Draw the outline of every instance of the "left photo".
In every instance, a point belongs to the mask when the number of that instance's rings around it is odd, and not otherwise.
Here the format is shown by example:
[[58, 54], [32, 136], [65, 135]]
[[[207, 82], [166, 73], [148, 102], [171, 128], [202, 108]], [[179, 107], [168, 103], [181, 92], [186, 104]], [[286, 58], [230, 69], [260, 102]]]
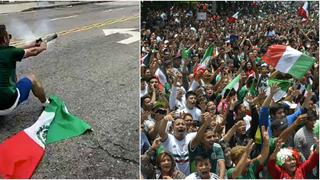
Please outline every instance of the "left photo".
[[76, 179], [93, 178], [111, 179], [116, 178], [135, 179], [139, 178], [139, 67], [137, 60], [139, 53], [139, 2], [113, 2], [101, 1], [97, 2], [71, 1], [10, 1], [0, 1], [0, 178], [9, 179], [48, 178], [53, 179], [57, 178], [61, 179], [70, 178]]

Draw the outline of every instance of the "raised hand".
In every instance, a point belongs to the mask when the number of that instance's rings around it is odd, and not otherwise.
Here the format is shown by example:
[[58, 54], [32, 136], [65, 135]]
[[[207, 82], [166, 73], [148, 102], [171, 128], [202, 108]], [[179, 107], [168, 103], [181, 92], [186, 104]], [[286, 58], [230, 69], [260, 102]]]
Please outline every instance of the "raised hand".
[[161, 138], [159, 137], [155, 139], [152, 144], [151, 147], [153, 150], [157, 150], [161, 143]]
[[206, 101], [201, 101], [199, 105], [200, 108], [203, 113], [206, 109], [207, 107], [207, 106], [205, 102]]
[[277, 84], [273, 84], [270, 89], [270, 94], [273, 95], [280, 89]]
[[275, 155], [279, 152], [283, 143], [282, 139], [280, 138], [281, 139], [277, 139], [276, 142], [275, 150], [274, 151]]
[[319, 153], [319, 139], [318, 139], [315, 137], [314, 136], [315, 143], [317, 147], [316, 148], [316, 152]]
[[306, 115], [308, 114], [302, 114], [301, 116], [300, 114], [294, 123], [295, 126], [298, 126], [304, 124], [306, 121], [308, 116]]
[[262, 125], [261, 129], [262, 133], [263, 143], [265, 143], [269, 144], [269, 135], [267, 130], [264, 125], [263, 127]]
[[254, 144], [252, 139], [250, 139], [246, 147], [246, 150], [247, 154], [250, 154], [253, 149], [255, 142]]
[[164, 118], [164, 120], [169, 121], [174, 121], [174, 119], [171, 113], [167, 114]]

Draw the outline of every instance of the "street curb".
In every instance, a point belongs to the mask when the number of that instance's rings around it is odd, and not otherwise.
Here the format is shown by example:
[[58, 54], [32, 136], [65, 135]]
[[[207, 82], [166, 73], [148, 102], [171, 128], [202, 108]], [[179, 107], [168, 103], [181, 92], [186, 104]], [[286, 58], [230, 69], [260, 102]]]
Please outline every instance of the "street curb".
[[36, 10], [46, 9], [50, 9], [60, 7], [74, 6], [78, 5], [82, 5], [94, 3], [111, 2], [109, 1], [87, 1], [85, 2], [71, 3], [67, 4], [53, 5], [50, 6], [36, 7], [29, 8], [21, 11], [19, 12], [24, 12]]

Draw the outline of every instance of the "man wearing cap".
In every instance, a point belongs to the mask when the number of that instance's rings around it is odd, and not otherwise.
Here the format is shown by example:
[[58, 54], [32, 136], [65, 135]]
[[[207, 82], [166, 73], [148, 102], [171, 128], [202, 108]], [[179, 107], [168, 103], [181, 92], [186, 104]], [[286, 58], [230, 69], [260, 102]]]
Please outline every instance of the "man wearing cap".
[[151, 111], [151, 115], [149, 116], [147, 120], [145, 120], [144, 125], [144, 130], [150, 139], [152, 139], [152, 140], [156, 138], [158, 134], [158, 130], [160, 125], [160, 121], [164, 118], [167, 113], [165, 107], [164, 103], [159, 102], [155, 102], [153, 106]]
[[30, 91], [38, 98], [43, 105], [45, 105], [50, 102], [46, 97], [44, 90], [39, 80], [32, 74], [30, 74], [17, 81], [16, 72], [16, 62], [20, 61], [25, 58], [36, 56], [42, 52], [47, 49], [47, 43], [45, 42], [38, 43], [34, 42], [29, 45], [27, 45], [23, 48], [17, 48], [9, 45], [10, 43], [11, 35], [7, 31], [5, 25], [0, 24], [0, 115], [6, 115], [10, 113], [21, 103], [28, 99]]

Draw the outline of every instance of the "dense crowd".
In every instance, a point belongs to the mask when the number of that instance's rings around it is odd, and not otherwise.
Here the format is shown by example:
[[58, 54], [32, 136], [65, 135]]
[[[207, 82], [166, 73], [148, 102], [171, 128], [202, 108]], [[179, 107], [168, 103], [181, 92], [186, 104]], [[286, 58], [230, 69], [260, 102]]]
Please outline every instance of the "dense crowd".
[[[301, 179], [308, 178], [319, 179], [319, 67], [319, 6], [317, 2], [309, 2], [309, 18], [303, 20], [297, 12], [304, 2], [248, 2], [239, 7], [232, 4], [232, 8], [214, 12], [209, 9], [208, 2], [198, 3], [193, 2], [188, 7], [176, 5], [155, 9], [143, 7], [141, 21], [141, 88], [140, 92], [141, 104], [141, 170], [142, 178], [179, 179], [232, 179], [241, 178], [250, 179], [269, 178], [277, 179], [288, 178]], [[260, 59], [274, 43], [290, 46], [316, 59], [312, 67], [301, 79], [297, 79], [288, 74], [281, 73]], [[204, 72], [196, 71], [206, 51], [210, 46], [214, 46], [214, 51]], [[238, 11], [240, 15], [234, 24], [227, 19]], [[196, 14], [204, 11], [207, 16], [199, 18]], [[290, 84], [287, 89], [283, 89], [281, 81]]]

